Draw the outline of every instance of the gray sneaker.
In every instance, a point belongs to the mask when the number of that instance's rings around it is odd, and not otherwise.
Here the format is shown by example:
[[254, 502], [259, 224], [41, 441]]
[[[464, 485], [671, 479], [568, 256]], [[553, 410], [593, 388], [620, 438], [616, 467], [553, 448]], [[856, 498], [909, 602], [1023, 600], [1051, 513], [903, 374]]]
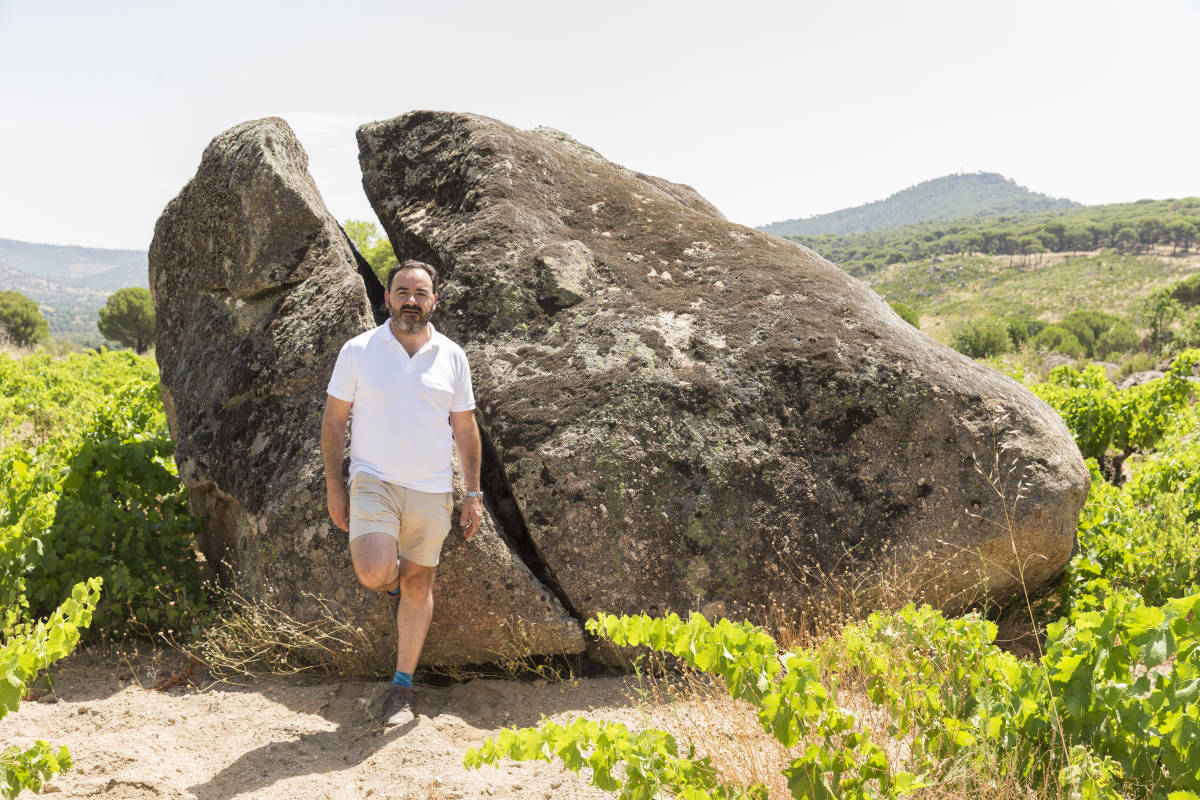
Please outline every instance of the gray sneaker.
[[415, 719], [412, 703], [413, 692], [411, 688], [392, 684], [388, 690], [383, 700], [381, 717], [385, 726], [403, 725]]

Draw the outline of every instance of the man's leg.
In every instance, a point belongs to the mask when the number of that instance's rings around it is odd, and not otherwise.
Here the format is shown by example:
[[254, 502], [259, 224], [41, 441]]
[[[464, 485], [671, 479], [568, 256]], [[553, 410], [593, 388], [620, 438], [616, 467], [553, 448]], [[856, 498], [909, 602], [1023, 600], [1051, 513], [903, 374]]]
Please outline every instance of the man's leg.
[[414, 674], [431, 621], [433, 608], [433, 587], [435, 567], [419, 565], [401, 557], [398, 572], [398, 584], [400, 588], [400, 599], [397, 610], [396, 624], [397, 628], [397, 648], [396, 671]]
[[396, 537], [385, 533], [369, 533], [350, 540], [350, 547], [352, 562], [358, 580], [367, 590], [376, 592], [393, 591], [399, 583], [398, 549]]

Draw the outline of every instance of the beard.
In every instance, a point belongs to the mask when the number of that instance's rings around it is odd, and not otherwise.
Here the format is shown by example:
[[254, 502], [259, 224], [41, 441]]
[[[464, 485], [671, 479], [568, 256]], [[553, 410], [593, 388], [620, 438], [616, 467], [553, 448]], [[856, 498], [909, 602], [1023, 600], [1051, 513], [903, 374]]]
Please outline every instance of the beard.
[[[431, 307], [428, 312], [423, 312], [417, 306], [404, 306], [399, 309], [389, 305], [389, 316], [392, 324], [402, 333], [408, 335], [419, 333], [428, 325], [433, 310]], [[415, 314], [404, 313], [408, 311], [415, 311]]]

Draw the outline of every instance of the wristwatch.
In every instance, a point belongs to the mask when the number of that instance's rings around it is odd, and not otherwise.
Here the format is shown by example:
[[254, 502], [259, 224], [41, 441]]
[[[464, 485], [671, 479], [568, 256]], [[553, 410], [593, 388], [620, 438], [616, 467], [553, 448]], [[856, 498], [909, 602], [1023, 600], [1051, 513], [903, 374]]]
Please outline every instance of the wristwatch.
[[466, 497], [483, 499], [484, 493], [481, 491], [466, 491], [465, 494]]

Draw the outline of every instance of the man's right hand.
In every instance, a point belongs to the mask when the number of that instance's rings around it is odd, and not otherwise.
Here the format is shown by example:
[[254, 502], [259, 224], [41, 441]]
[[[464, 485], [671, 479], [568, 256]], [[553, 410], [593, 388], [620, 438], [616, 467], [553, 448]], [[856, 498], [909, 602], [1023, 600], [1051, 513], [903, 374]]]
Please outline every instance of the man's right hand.
[[327, 505], [329, 514], [334, 524], [343, 531], [348, 531], [349, 525], [349, 497], [344, 484], [327, 485]]

